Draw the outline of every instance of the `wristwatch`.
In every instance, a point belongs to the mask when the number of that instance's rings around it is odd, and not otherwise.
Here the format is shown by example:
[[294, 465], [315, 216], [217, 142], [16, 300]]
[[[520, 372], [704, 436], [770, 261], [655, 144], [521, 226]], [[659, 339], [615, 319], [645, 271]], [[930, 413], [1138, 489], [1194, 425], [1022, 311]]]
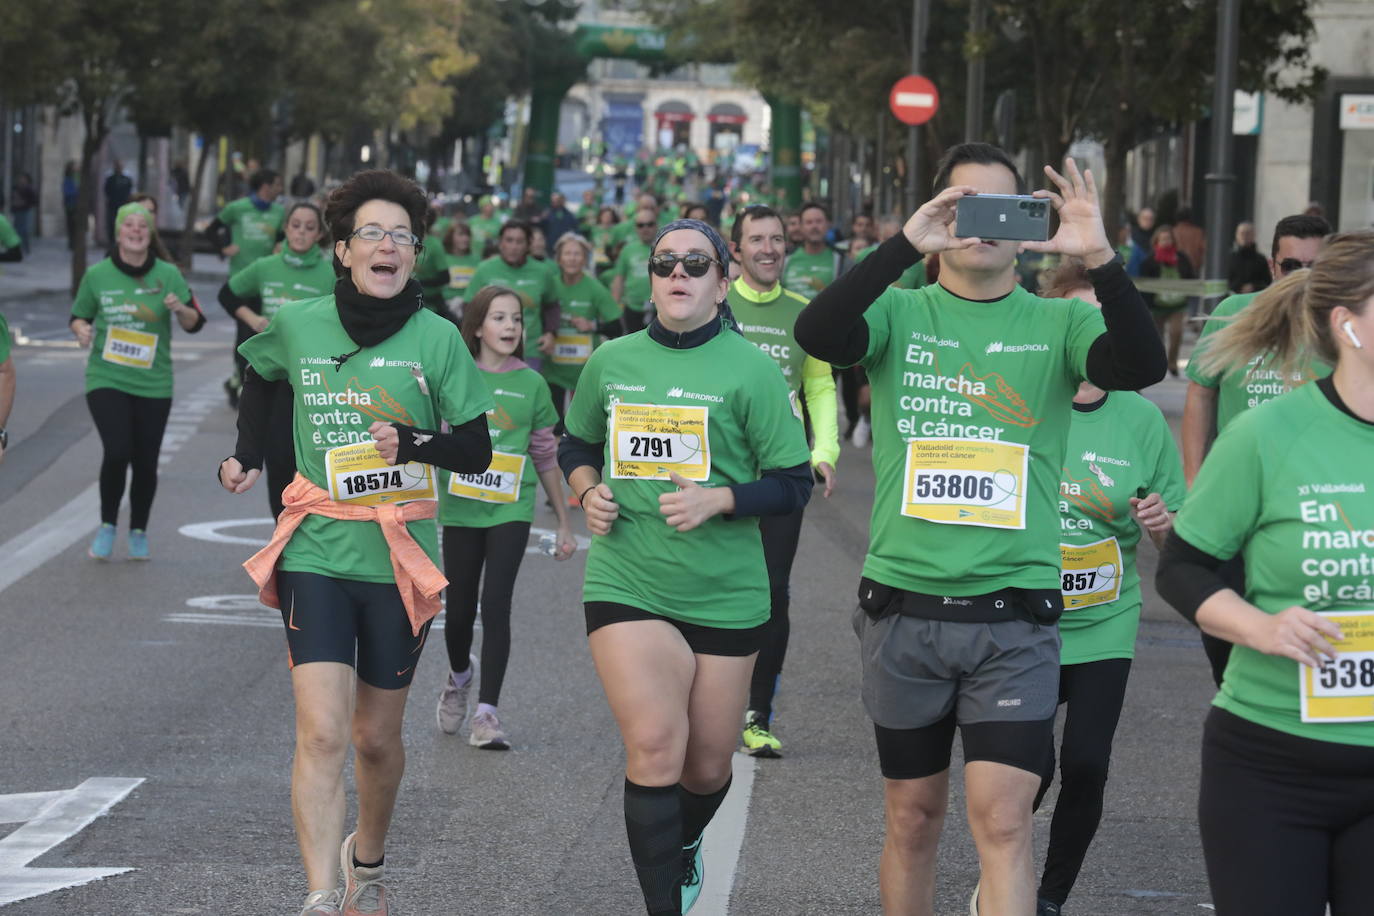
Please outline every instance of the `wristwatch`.
[[7, 449], [8, 447], [9, 436], [8, 432], [4, 427], [0, 427], [0, 449]]

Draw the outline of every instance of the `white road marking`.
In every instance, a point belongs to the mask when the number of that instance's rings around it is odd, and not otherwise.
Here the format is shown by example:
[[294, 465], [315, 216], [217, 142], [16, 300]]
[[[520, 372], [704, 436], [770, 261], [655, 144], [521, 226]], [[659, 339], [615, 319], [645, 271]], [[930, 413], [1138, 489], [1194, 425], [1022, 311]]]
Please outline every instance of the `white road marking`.
[[270, 537], [248, 537], [221, 533], [220, 529], [253, 526], [265, 526], [271, 528], [276, 524], [272, 518], [250, 518], [248, 519], [235, 519], [188, 524], [178, 529], [179, 533], [188, 537], [215, 543], [238, 544], [260, 547], [266, 546]]
[[37, 797], [47, 797], [47, 802], [25, 819], [23, 824], [0, 842], [0, 906], [131, 871], [131, 868], [29, 868], [30, 863], [79, 832], [119, 802], [145, 780], [141, 778], [111, 778], [91, 778], [68, 791], [0, 796], [0, 821], [13, 822], [12, 814], [25, 813], [35, 807]]
[[733, 779], [730, 790], [713, 820], [706, 829], [702, 847], [705, 880], [693, 913], [702, 916], [725, 916], [729, 910], [729, 902], [747, 823], [747, 819], [757, 761], [748, 755], [736, 753], [732, 760]]

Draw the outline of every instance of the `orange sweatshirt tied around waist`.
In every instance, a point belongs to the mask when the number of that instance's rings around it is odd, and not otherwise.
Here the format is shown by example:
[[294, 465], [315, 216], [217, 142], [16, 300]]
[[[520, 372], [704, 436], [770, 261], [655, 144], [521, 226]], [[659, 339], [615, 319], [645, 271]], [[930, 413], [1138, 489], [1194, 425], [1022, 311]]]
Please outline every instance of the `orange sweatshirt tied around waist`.
[[280, 609], [276, 583], [276, 564], [295, 530], [307, 515], [319, 515], [339, 520], [374, 521], [380, 525], [388, 545], [396, 583], [412, 627], [413, 636], [418, 636], [423, 626], [437, 615], [441, 607], [440, 594], [449, 582], [405, 527], [407, 522], [435, 518], [438, 504], [432, 500], [418, 500], [399, 505], [355, 506], [331, 500], [327, 491], [298, 473], [283, 493], [284, 508], [269, 544], [242, 564], [259, 589], [259, 600], [268, 607]]

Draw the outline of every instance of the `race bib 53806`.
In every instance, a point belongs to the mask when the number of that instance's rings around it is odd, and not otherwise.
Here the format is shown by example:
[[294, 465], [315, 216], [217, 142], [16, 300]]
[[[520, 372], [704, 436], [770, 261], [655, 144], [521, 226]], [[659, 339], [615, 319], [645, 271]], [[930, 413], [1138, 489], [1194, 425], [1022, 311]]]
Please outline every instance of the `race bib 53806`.
[[690, 480], [705, 481], [710, 477], [710, 457], [707, 433], [708, 411], [707, 407], [627, 404], [619, 402], [612, 407], [610, 446], [611, 450], [611, 478], [668, 480], [670, 471]]
[[526, 459], [525, 455], [493, 451], [491, 463], [486, 471], [476, 474], [451, 473], [447, 490], [451, 495], [490, 503], [509, 504], [518, 502]]
[[105, 361], [120, 365], [136, 368], [147, 369], [152, 367], [159, 338], [157, 334], [141, 332], [116, 326], [108, 327], [102, 357]]
[[1374, 721], [1374, 610], [1319, 612], [1339, 625], [1344, 639], [1335, 645], [1338, 655], [1319, 670], [1298, 664], [1299, 689], [1301, 698], [1301, 718], [1303, 722], [1359, 722]]
[[1119, 598], [1122, 578], [1122, 559], [1119, 545], [1115, 536], [1086, 545], [1061, 544], [1061, 587], [1066, 611], [1109, 603]]
[[329, 481], [330, 496], [334, 501], [366, 506], [397, 503], [415, 500], [436, 498], [431, 466], [417, 462], [410, 462], [403, 465], [388, 465], [370, 440], [329, 449], [326, 455], [326, 471]]
[[975, 439], [919, 438], [909, 440], [904, 477], [902, 515], [939, 523], [1019, 529], [1025, 528], [1025, 486], [1028, 463], [1028, 447], [1022, 444]]

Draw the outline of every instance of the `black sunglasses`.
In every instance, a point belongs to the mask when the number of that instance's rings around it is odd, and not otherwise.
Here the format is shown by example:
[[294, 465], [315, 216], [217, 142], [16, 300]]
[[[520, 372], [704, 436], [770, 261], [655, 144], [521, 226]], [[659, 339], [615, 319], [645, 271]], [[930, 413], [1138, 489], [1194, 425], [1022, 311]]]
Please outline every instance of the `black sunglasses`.
[[654, 227], [657, 224], [653, 222], [636, 222], [635, 225], [636, 228]]
[[1314, 261], [1304, 261], [1294, 258], [1286, 258], [1278, 262], [1278, 266], [1284, 274], [1292, 273], [1298, 270], [1310, 268]]
[[725, 268], [718, 260], [702, 253], [692, 252], [682, 255], [669, 252], [652, 255], [649, 261], [649, 266], [652, 273], [663, 278], [669, 277], [677, 264], [681, 262], [685, 271], [689, 277], [698, 278], [706, 275], [712, 264], [719, 264], [724, 274]]

